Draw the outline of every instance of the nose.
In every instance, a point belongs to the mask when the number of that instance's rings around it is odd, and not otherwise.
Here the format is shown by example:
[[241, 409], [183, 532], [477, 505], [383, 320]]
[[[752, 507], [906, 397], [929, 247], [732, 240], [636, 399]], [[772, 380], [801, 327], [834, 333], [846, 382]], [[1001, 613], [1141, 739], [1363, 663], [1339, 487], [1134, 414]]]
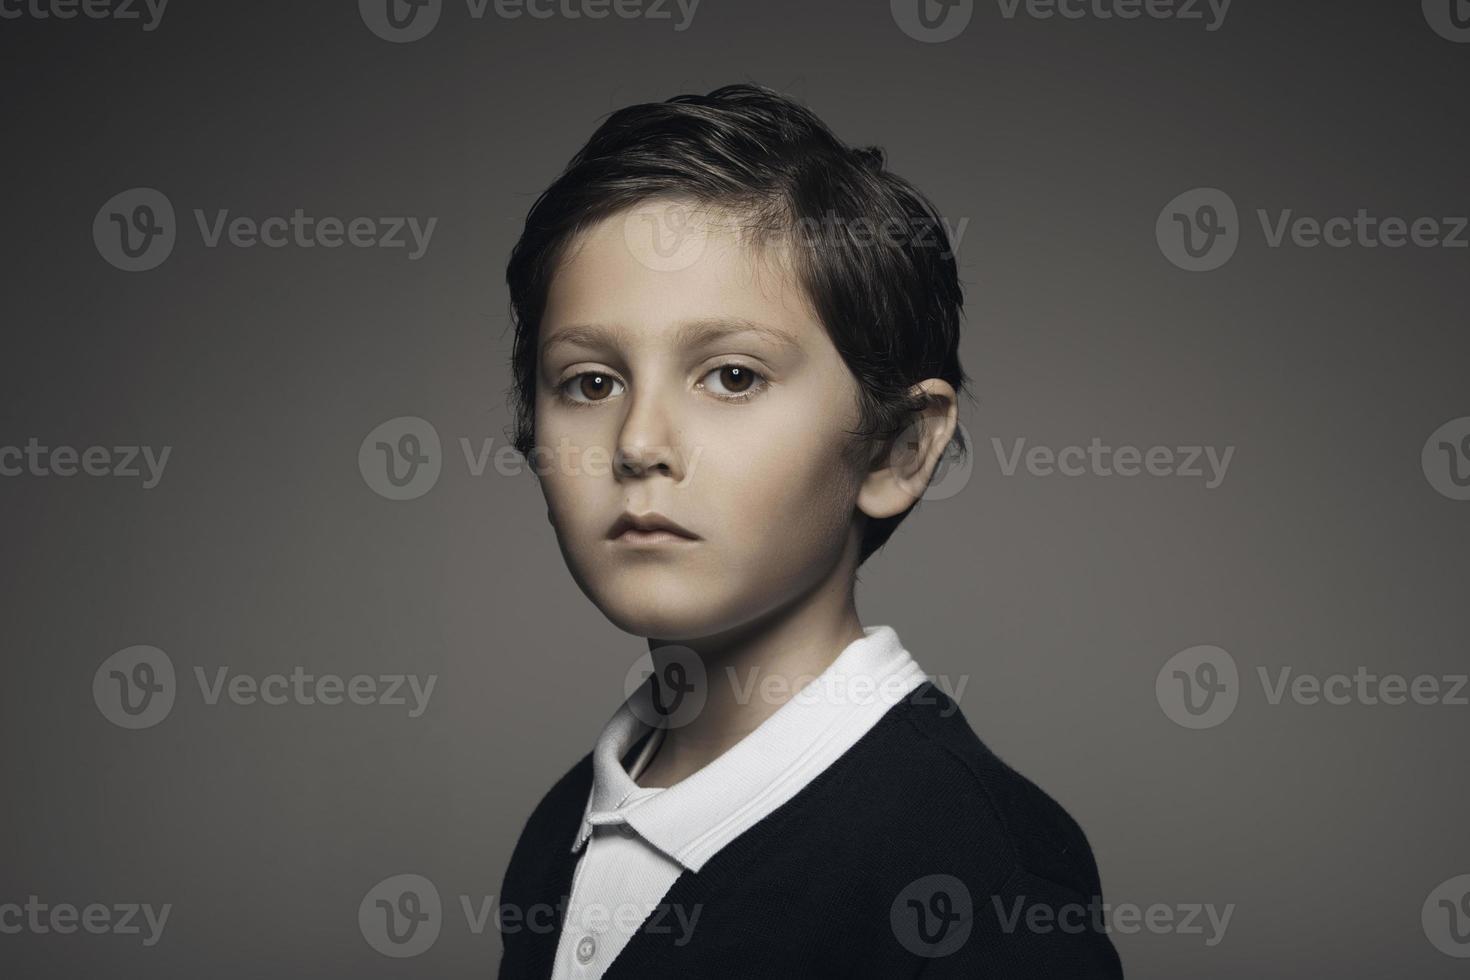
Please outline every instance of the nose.
[[658, 392], [645, 388], [630, 397], [628, 411], [619, 431], [614, 460], [614, 472], [618, 479], [631, 479], [653, 474], [663, 474], [678, 482], [684, 475], [679, 453], [675, 445], [675, 427], [671, 423], [671, 405]]

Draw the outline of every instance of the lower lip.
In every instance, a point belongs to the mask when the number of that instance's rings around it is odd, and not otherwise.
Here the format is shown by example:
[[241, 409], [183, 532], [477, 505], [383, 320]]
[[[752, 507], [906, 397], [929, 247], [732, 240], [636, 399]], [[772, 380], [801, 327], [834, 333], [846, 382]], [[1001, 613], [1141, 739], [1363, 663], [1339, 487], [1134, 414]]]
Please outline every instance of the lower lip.
[[695, 539], [666, 530], [654, 530], [628, 529], [612, 540], [618, 543], [632, 545], [659, 545], [688, 544], [695, 543]]

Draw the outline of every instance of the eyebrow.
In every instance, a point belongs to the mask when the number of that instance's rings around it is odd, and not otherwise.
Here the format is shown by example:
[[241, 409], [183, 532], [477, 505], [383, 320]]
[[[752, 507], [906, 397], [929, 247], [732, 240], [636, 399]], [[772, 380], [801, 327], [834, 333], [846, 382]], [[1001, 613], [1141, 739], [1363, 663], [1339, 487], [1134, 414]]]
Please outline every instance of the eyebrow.
[[[711, 317], [687, 322], [680, 325], [671, 337], [676, 346], [694, 346], [712, 343], [740, 334], [754, 334], [779, 347], [799, 349], [799, 345], [795, 338], [785, 331], [740, 317]], [[565, 344], [592, 348], [616, 345], [627, 333], [621, 328], [596, 324], [574, 324], [556, 329], [542, 342], [541, 349], [543, 354], [552, 347]]]

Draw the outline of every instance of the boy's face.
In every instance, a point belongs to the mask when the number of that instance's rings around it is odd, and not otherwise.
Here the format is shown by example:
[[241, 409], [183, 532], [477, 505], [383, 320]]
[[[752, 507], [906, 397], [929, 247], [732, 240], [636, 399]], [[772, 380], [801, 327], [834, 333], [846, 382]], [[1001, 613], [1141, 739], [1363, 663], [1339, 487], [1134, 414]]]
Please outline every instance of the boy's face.
[[[541, 327], [535, 412], [538, 471], [559, 544], [577, 584], [615, 625], [639, 636], [688, 641], [740, 626], [847, 572], [844, 560], [855, 566], [859, 537], [854, 520], [862, 473], [851, 457], [851, 431], [859, 422], [856, 383], [775, 247], [757, 247], [728, 216], [704, 223], [680, 205], [658, 200], [605, 219], [573, 242], [551, 283]], [[694, 535], [615, 534], [623, 514], [661, 515]], [[672, 255], [654, 250], [651, 220], [687, 233]]]

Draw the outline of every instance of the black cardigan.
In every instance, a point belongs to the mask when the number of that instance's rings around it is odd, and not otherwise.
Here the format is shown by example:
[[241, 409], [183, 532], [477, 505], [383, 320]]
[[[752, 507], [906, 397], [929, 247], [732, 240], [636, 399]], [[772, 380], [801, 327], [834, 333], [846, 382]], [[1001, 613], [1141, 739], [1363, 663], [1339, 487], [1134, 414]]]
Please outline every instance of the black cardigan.
[[[1118, 955], [1089, 906], [1102, 903], [1098, 872], [1084, 833], [1059, 804], [998, 759], [979, 739], [953, 701], [928, 680], [891, 708], [860, 740], [789, 800], [711, 857], [698, 873], [684, 870], [652, 913], [603, 974], [604, 980], [819, 978], [963, 978], [1087, 980], [1122, 977]], [[502, 887], [499, 923], [504, 951], [498, 977], [549, 979], [578, 855], [570, 852], [592, 787], [591, 752], [554, 785], [529, 818], [513, 853]], [[697, 913], [692, 931], [681, 927]]]

